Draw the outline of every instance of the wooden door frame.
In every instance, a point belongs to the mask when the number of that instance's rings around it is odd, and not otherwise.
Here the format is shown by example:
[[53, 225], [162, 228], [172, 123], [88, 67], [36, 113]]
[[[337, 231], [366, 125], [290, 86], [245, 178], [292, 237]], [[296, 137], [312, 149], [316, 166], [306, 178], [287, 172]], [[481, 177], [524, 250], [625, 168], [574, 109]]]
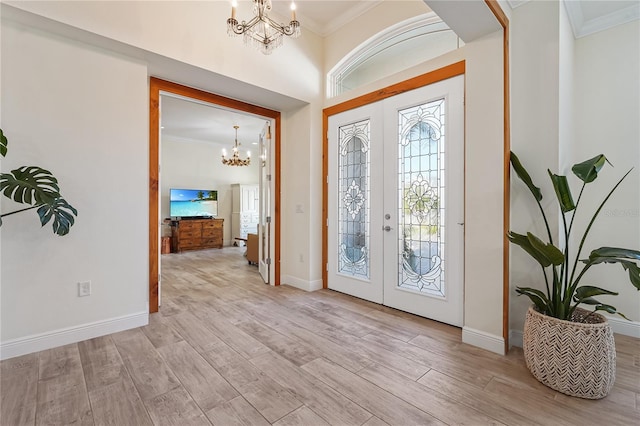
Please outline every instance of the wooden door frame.
[[281, 115], [279, 111], [272, 110], [186, 86], [154, 77], [150, 77], [149, 104], [149, 230], [149, 313], [158, 312], [159, 282], [159, 225], [160, 221], [158, 204], [159, 196], [159, 155], [160, 133], [160, 98], [161, 92], [177, 95], [257, 115], [274, 120], [274, 171], [274, 216], [273, 220], [274, 230], [274, 254], [272, 260], [272, 266], [274, 270], [274, 286], [280, 285], [280, 199], [281, 183], [280, 179], [281, 157], [280, 149], [281, 143]]

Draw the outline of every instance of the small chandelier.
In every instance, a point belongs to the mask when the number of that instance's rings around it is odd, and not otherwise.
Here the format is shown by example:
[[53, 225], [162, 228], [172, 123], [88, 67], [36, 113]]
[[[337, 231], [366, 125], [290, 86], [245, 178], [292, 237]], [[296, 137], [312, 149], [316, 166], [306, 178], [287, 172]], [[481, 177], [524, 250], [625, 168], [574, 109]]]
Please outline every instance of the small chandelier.
[[238, 152], [238, 144], [239, 146], [237, 135], [238, 130], [239, 126], [234, 124], [235, 134], [236, 134], [235, 139], [235, 143], [233, 149], [232, 148], [233, 153], [231, 158], [227, 158], [227, 154], [225, 149], [222, 150], [222, 162], [224, 165], [235, 166], [246, 166], [250, 165], [250, 153], [251, 152], [247, 151], [247, 159], [240, 159]]
[[255, 15], [249, 22], [243, 21], [239, 23], [236, 18], [236, 13], [237, 1], [233, 0], [231, 16], [227, 21], [227, 31], [230, 36], [243, 35], [244, 43], [252, 46], [262, 51], [263, 54], [267, 55], [271, 54], [274, 49], [282, 45], [283, 41], [283, 35], [290, 36], [296, 39], [300, 34], [300, 24], [297, 20], [295, 11], [296, 7], [294, 2], [291, 3], [291, 22], [286, 26], [280, 24], [269, 18], [268, 13], [272, 8], [271, 0], [254, 0], [254, 6], [253, 11]]

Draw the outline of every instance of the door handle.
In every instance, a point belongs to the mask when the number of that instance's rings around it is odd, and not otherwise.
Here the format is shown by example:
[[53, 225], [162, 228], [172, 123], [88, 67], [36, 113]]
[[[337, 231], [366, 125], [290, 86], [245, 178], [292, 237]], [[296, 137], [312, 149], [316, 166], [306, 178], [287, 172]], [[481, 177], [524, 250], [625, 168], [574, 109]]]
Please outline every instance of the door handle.
[[385, 226], [382, 228], [383, 230], [388, 232], [391, 231], [392, 228], [391, 227], [387, 225], [388, 226]]

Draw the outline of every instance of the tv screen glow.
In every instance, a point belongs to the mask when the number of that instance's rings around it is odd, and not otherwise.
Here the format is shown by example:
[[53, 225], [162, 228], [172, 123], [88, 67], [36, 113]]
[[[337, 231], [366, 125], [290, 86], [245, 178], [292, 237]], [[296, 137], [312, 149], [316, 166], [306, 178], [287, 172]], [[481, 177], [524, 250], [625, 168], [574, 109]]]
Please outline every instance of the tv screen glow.
[[218, 211], [217, 190], [189, 189], [170, 189], [170, 216], [175, 217], [208, 217], [217, 216]]

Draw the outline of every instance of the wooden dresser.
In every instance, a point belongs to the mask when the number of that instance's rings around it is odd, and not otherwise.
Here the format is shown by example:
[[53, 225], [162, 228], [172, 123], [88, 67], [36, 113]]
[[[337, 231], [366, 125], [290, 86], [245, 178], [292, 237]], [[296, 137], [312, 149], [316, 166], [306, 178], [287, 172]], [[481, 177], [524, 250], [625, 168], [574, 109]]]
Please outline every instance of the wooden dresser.
[[184, 219], [171, 222], [173, 251], [177, 253], [188, 250], [197, 250], [211, 248], [223, 248], [223, 225], [224, 219]]

